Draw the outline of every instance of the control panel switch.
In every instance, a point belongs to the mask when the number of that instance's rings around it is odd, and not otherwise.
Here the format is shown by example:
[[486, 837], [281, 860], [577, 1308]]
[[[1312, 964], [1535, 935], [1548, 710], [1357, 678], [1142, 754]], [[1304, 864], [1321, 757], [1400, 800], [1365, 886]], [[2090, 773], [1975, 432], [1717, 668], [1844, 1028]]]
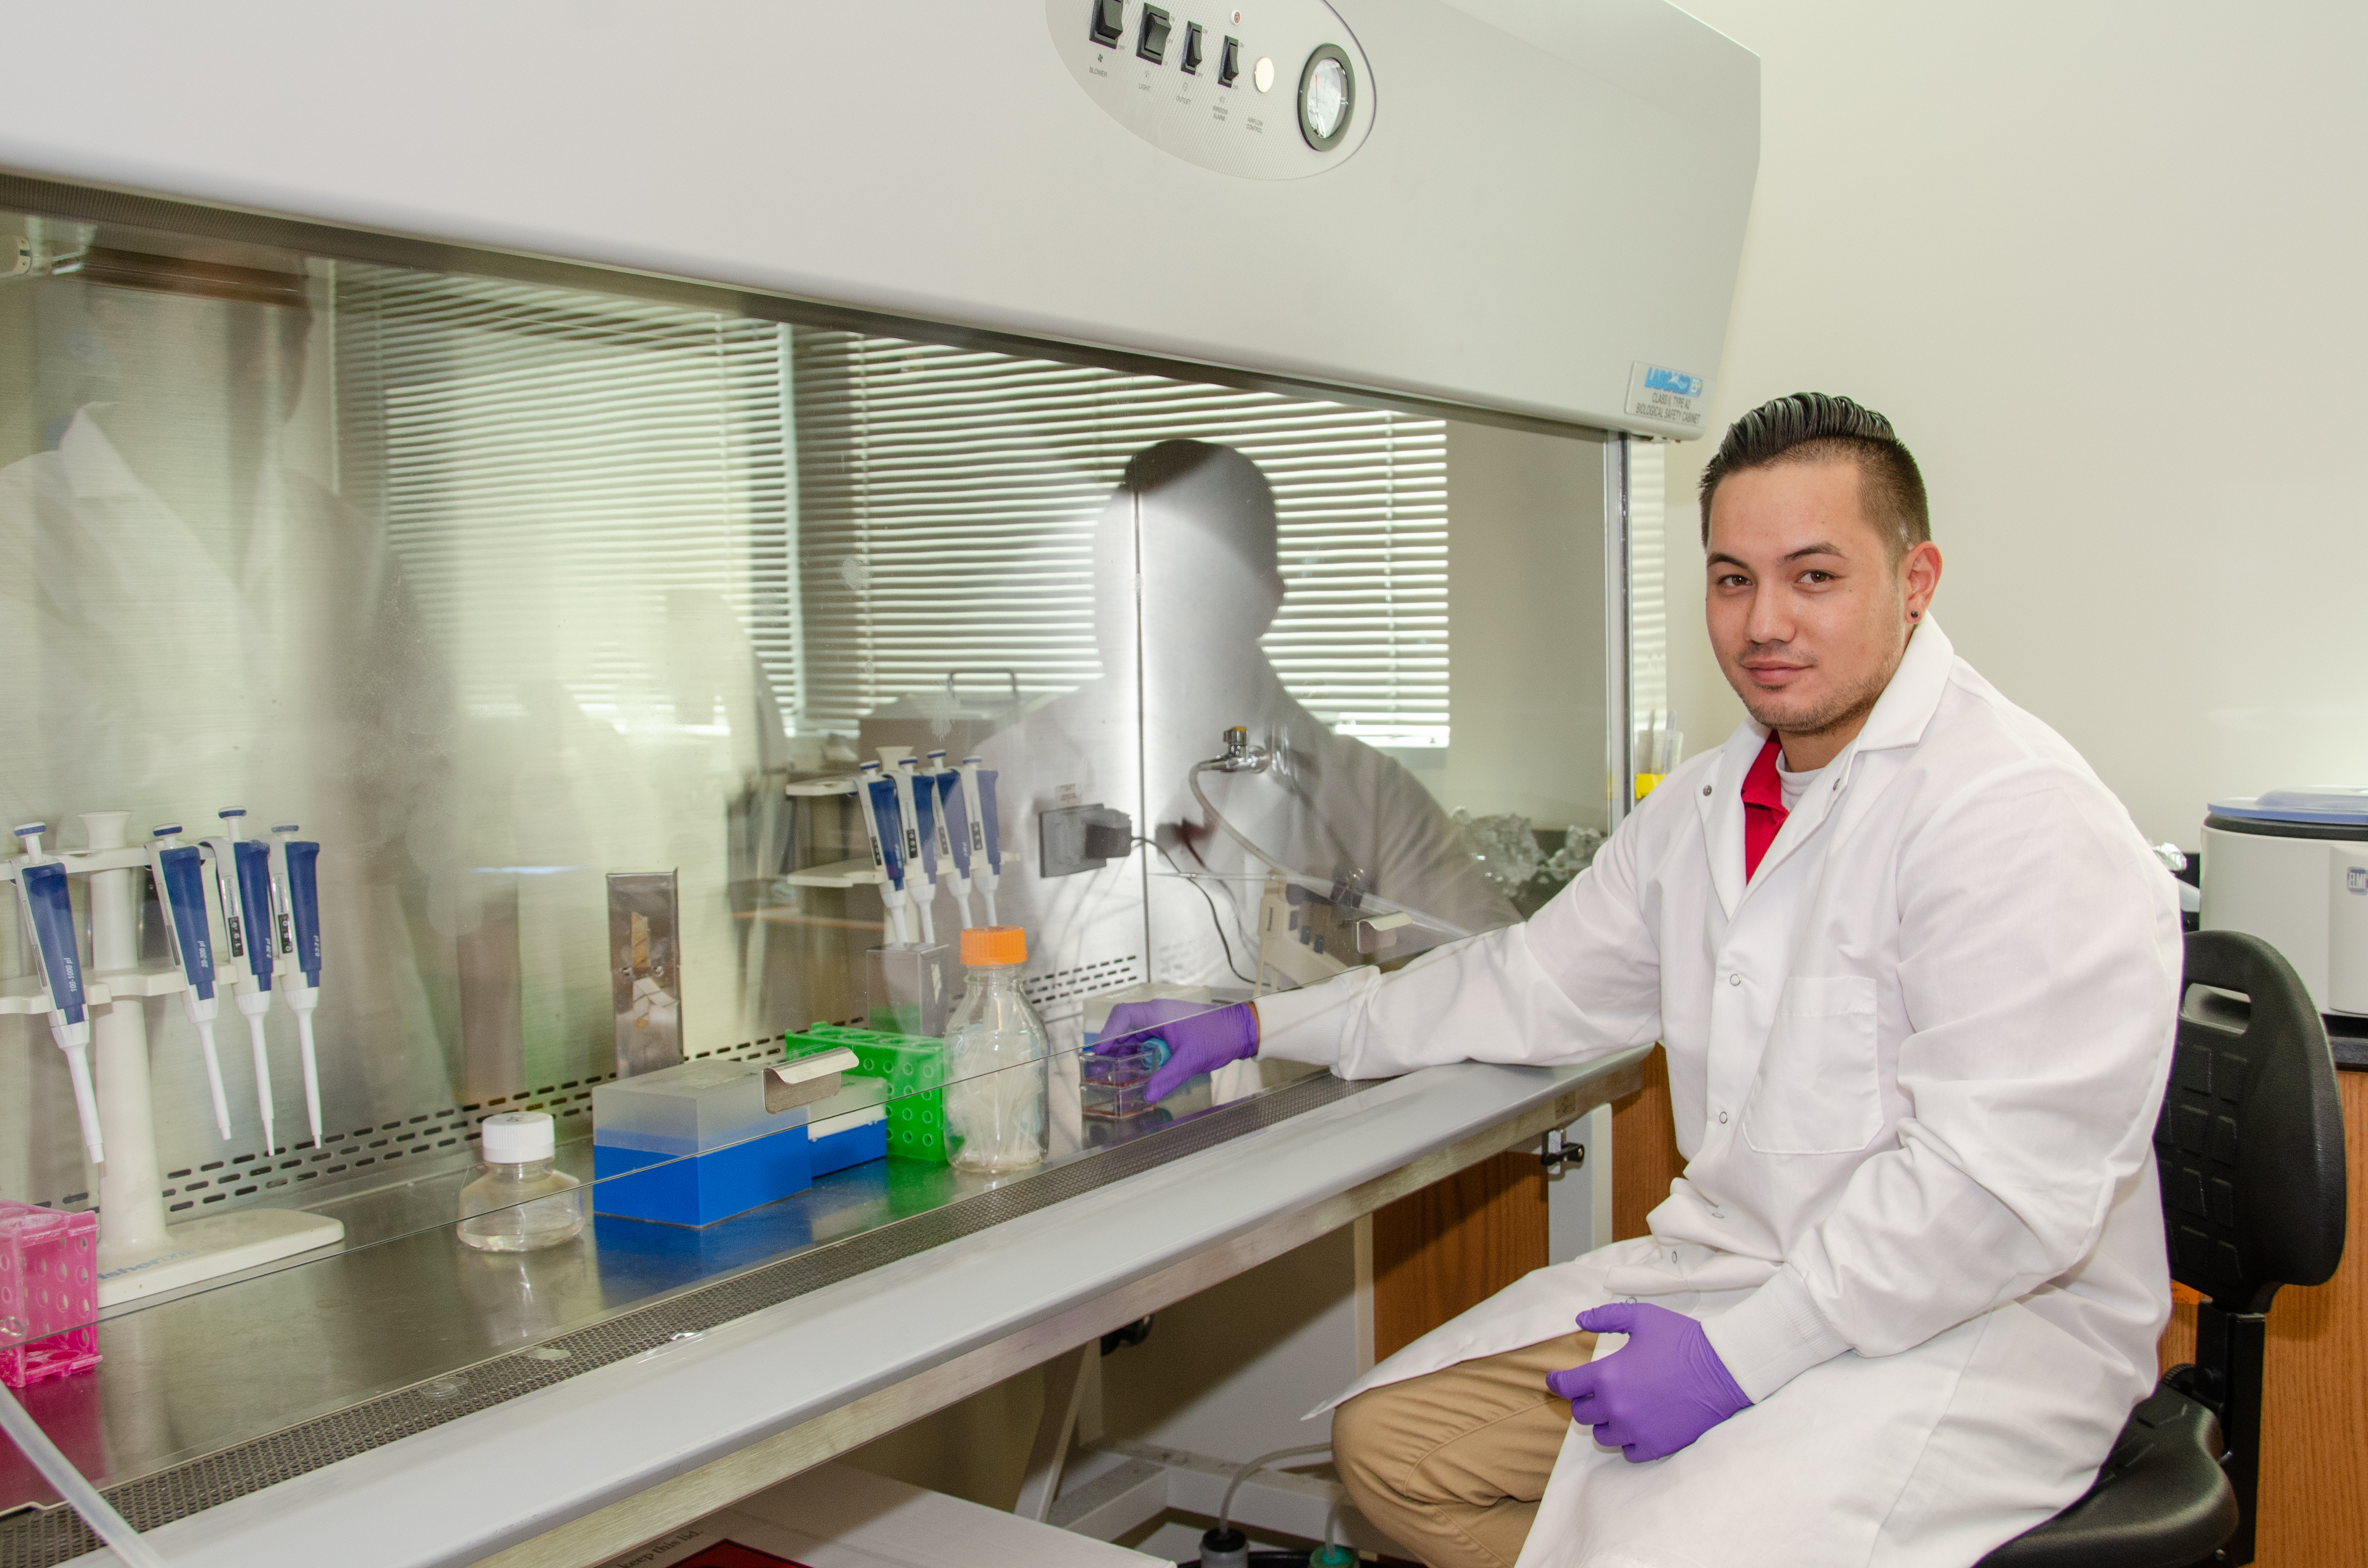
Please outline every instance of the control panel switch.
[[1228, 36], [1222, 40], [1217, 79], [1221, 85], [1229, 86], [1235, 85], [1240, 74], [1241, 46], [1237, 39]]
[[1124, 0], [1091, 0], [1089, 36], [1095, 44], [1108, 48], [1115, 48], [1123, 37]]
[[1169, 12], [1156, 6], [1145, 5], [1141, 21], [1136, 52], [1139, 57], [1154, 63], [1162, 63], [1172, 28]]
[[1204, 33], [1201, 24], [1188, 21], [1179, 68], [1186, 74], [1197, 74], [1205, 58]]

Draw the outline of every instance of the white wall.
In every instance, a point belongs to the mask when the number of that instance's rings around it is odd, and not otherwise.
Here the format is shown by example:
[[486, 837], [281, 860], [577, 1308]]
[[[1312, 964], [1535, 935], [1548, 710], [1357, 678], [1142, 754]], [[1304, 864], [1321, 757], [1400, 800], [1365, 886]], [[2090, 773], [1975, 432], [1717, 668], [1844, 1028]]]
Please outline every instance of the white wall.
[[[1715, 427], [1765, 398], [1805, 388], [1850, 394], [1889, 415], [1924, 468], [1947, 568], [1936, 614], [1962, 652], [2002, 690], [2065, 733], [2128, 804], [2146, 835], [2195, 848], [2205, 800], [2301, 782], [2368, 782], [2368, 699], [2361, 429], [2368, 420], [2368, 7], [2351, 0], [2273, 4], [1688, 0], [1686, 8], [1763, 57], [1764, 158], [1717, 399]], [[1671, 696], [1693, 751], [1717, 744], [1741, 715], [1702, 635], [1693, 486], [1710, 441], [1670, 453]]]

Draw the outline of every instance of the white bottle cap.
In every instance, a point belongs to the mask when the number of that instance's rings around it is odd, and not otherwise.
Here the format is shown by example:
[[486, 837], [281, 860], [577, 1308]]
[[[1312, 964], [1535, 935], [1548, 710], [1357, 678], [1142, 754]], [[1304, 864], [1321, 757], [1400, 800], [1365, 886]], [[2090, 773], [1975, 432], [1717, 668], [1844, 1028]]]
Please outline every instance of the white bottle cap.
[[518, 1164], [553, 1158], [555, 1148], [554, 1120], [548, 1112], [523, 1111], [496, 1114], [482, 1122], [484, 1161], [490, 1164]]

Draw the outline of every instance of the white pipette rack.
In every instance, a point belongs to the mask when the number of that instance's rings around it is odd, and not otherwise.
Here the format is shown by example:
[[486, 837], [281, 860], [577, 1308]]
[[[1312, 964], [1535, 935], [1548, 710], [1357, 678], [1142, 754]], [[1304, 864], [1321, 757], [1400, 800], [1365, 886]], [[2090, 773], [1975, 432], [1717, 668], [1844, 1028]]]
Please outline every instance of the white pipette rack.
[[[144, 998], [178, 994], [187, 983], [177, 966], [149, 968], [139, 962], [140, 880], [150, 874], [146, 848], [124, 844], [128, 812], [82, 813], [88, 847], [54, 852], [70, 875], [87, 876], [92, 950], [85, 972], [86, 1004], [92, 1022], [95, 1088], [107, 1162], [99, 1167], [98, 1306], [103, 1309], [342, 1242], [345, 1228], [337, 1220], [290, 1210], [250, 1208], [167, 1224], [154, 1134]], [[39, 975], [0, 984], [0, 1014], [47, 1015], [51, 1001]], [[218, 994], [227, 995], [239, 974], [226, 962], [216, 971]]]

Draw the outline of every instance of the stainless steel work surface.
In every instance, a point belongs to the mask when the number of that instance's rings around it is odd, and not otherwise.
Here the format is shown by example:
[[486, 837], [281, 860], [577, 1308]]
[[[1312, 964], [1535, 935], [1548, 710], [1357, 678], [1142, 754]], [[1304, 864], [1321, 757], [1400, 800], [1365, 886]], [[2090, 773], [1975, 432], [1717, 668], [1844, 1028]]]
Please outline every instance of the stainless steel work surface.
[[[440, 1256], [397, 1242], [339, 1289], [388, 1289], [382, 1337], [335, 1347], [356, 1364], [336, 1374], [291, 1364], [309, 1352], [272, 1320], [298, 1313], [307, 1297], [293, 1294], [236, 1339], [246, 1354], [211, 1353], [194, 1338], [161, 1348], [195, 1358], [188, 1432], [206, 1431], [203, 1390], [239, 1404], [253, 1380], [290, 1383], [289, 1407], [330, 1408], [335, 1387], [389, 1390], [334, 1415], [111, 1490], [111, 1495], [177, 1564], [248, 1563], [329, 1554], [356, 1564], [468, 1563], [950, 1361], [1509, 1119], [1588, 1097], [1572, 1092], [1634, 1074], [1631, 1055], [1580, 1068], [1543, 1069], [1462, 1064], [1365, 1085], [1309, 1078], [894, 1222], [830, 1233], [837, 1218], [882, 1203], [857, 1180], [817, 1188], [814, 1239], [782, 1234], [790, 1255], [770, 1262], [721, 1258], [712, 1284], [675, 1284], [681, 1264], [633, 1256], [650, 1289], [631, 1310], [607, 1312], [590, 1286], [557, 1290], [548, 1324], [464, 1283], [446, 1235]], [[51, 1563], [87, 1539], [62, 1512], [12, 1521], [0, 1543], [0, 1563]], [[199, 1452], [183, 1431], [164, 1429], [151, 1455]], [[398, 1388], [404, 1372], [440, 1359], [459, 1369]]]
[[[474, 1168], [463, 1164], [404, 1184], [312, 1206], [347, 1227], [343, 1250], [297, 1258], [106, 1312], [97, 1329], [104, 1359], [97, 1373], [37, 1384], [22, 1392], [25, 1404], [101, 1487], [153, 1481], [146, 1492], [176, 1500], [161, 1517], [237, 1493], [174, 1478], [176, 1469], [278, 1433], [313, 1466], [602, 1363], [604, 1351], [642, 1347], [630, 1324], [588, 1345], [568, 1339], [685, 1295], [739, 1280], [727, 1299], [677, 1303], [666, 1318], [669, 1335], [698, 1315], [701, 1328], [1258, 1128], [1354, 1090], [1287, 1062], [1266, 1067], [1272, 1086], [1223, 1107], [1203, 1079], [1148, 1115], [1118, 1123], [1066, 1114], [1045, 1165], [1019, 1178], [990, 1179], [917, 1161], [877, 1158], [821, 1176], [808, 1190], [701, 1228], [647, 1222], [594, 1212], [577, 1242], [529, 1254], [479, 1253], [456, 1241], [457, 1196]], [[55, 1502], [56, 1494], [12, 1448], [0, 1452], [0, 1510]], [[574, 1346], [528, 1356], [512, 1367], [529, 1377], [495, 1387], [472, 1368], [554, 1339]], [[417, 1411], [319, 1424], [381, 1396], [409, 1389]], [[563, 1144], [558, 1164], [598, 1192], [592, 1144]], [[233, 1467], [250, 1488], [295, 1472], [285, 1457]], [[0, 1561], [11, 1561], [22, 1520], [0, 1525]], [[1074, 1055], [1053, 1061], [1069, 1087], [1060, 1099], [1075, 1108]]]

